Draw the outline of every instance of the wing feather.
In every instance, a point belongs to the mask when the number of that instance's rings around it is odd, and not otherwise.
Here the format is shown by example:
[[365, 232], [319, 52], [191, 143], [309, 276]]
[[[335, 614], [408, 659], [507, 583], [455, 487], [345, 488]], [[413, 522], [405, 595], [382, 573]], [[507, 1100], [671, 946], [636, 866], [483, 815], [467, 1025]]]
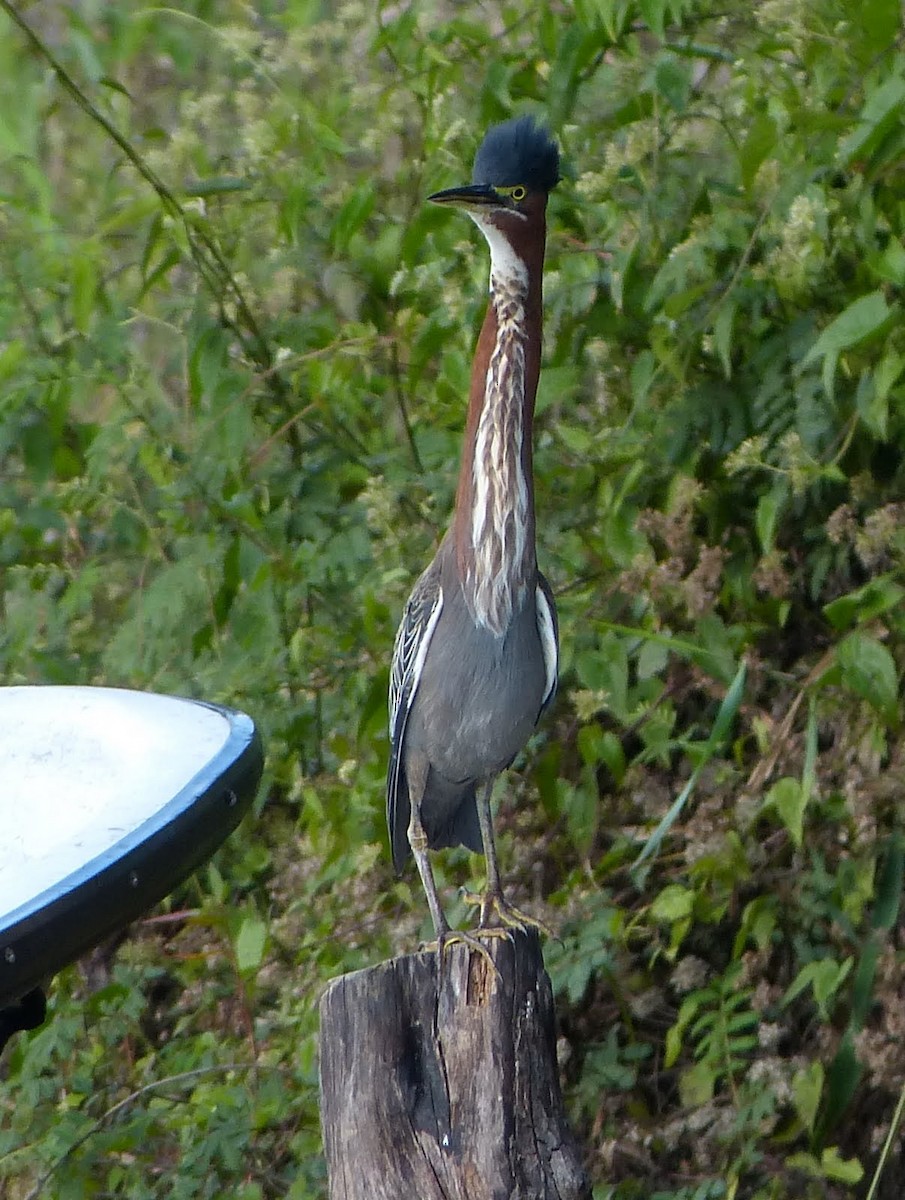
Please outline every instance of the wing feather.
[[536, 591], [537, 622], [544, 662], [545, 674], [545, 689], [538, 717], [544, 712], [554, 698], [557, 686], [559, 658], [558, 633], [558, 620], [554, 598], [548, 582], [542, 574], [538, 573], [538, 583]]
[[413, 704], [431, 640], [443, 607], [443, 596], [440, 581], [440, 567], [436, 558], [419, 578], [409, 598], [395, 638], [390, 675], [389, 700], [389, 730], [391, 749], [387, 786], [387, 819], [395, 867], [400, 869], [408, 854], [407, 832], [409, 817], [409, 799], [403, 766], [405, 731], [409, 713]]

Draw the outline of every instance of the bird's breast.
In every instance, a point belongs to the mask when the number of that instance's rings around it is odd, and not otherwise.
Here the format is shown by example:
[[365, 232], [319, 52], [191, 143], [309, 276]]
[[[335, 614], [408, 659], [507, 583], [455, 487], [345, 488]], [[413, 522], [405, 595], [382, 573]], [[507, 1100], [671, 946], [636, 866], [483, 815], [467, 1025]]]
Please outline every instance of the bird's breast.
[[546, 687], [544, 664], [533, 597], [516, 610], [504, 634], [498, 636], [475, 622], [459, 590], [453, 601], [447, 600], [430, 645], [408, 724], [407, 745], [426, 754], [434, 770], [450, 781], [483, 780], [503, 770], [524, 745], [535, 726]]

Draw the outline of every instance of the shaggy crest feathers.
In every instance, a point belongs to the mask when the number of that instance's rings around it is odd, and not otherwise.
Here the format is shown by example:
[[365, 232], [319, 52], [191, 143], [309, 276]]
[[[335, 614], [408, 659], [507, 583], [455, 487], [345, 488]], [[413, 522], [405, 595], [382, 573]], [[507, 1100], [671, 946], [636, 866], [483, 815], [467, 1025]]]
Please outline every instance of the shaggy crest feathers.
[[557, 144], [546, 128], [535, 123], [534, 118], [528, 115], [491, 127], [476, 154], [472, 176], [474, 184], [501, 187], [524, 186], [532, 190], [549, 192], [559, 181], [559, 153]]

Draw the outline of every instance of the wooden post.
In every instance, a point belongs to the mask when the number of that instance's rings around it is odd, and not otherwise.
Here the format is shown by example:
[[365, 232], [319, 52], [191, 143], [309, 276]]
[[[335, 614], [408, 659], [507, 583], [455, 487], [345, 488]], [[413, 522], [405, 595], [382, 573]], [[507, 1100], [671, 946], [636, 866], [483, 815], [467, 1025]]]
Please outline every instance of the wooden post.
[[333, 980], [320, 1001], [321, 1118], [332, 1200], [584, 1200], [591, 1192], [575, 1142], [564, 1116], [555, 1055], [553, 994], [535, 933], [483, 941], [499, 972], [497, 976], [483, 956], [458, 943], [446, 949], [439, 991], [435, 950], [402, 957]]

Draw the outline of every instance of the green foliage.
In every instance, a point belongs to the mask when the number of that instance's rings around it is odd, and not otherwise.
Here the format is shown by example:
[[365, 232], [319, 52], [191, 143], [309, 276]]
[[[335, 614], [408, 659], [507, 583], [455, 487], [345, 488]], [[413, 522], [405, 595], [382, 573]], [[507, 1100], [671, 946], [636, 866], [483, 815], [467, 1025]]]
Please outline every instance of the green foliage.
[[[485, 300], [486, 255], [470, 227], [423, 202], [430, 190], [465, 179], [483, 127], [518, 110], [542, 111], [563, 143], [567, 176], [550, 203], [544, 360], [535, 442], [540, 557], [558, 595], [564, 663], [558, 705], [501, 790], [500, 845], [508, 877], [563, 935], [546, 953], [559, 1007], [567, 1101], [585, 1140], [597, 1196], [670, 1200], [836, 1200], [869, 1171], [901, 1090], [898, 919], [902, 874], [905, 542], [904, 61], [898, 0], [767, 0], [756, 11], [734, 0], [583, 0], [567, 6], [313, 3], [151, 8], [122, 3], [0, 8], [0, 606], [0, 671], [4, 682], [106, 683], [200, 696], [250, 711], [267, 741], [267, 779], [255, 812], [210, 865], [125, 940], [55, 982], [50, 1024], [10, 1045], [1, 1067], [0, 1192], [53, 1195], [320, 1197], [326, 1192], [317, 1121], [315, 997], [326, 978], [412, 947], [429, 927], [413, 876], [392, 879], [382, 823], [387, 662], [405, 594], [445, 526], [453, 499], [472, 344]], [[453, 920], [455, 884], [473, 883], [479, 863], [451, 853], [437, 862]], [[896, 1173], [890, 1139], [877, 1172]]]
[[739, 1074], [744, 1070], [748, 1057], [757, 1045], [757, 1038], [753, 1035], [759, 1020], [751, 1008], [752, 988], [739, 988], [740, 964], [734, 964], [723, 976], [706, 987], [690, 992], [680, 1007], [676, 1021], [667, 1034], [665, 1045], [665, 1066], [672, 1066], [678, 1058], [687, 1034], [693, 1048], [694, 1063], [680, 1076], [680, 1092], [684, 1103], [691, 1108], [710, 1102], [718, 1083], [724, 1083], [735, 1092]]

